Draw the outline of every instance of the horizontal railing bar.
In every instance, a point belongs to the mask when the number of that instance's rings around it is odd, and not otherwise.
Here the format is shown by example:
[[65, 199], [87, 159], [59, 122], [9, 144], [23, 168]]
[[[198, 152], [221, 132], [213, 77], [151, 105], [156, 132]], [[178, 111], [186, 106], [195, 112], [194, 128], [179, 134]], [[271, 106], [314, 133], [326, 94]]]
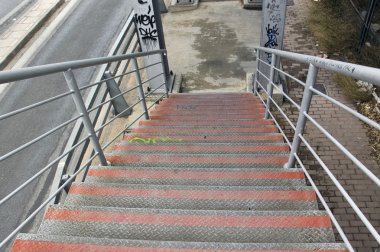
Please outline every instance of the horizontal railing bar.
[[161, 74], [158, 74], [151, 78], [141, 83], [141, 85], [145, 84], [154, 79], [160, 76], [161, 75], [163, 75], [163, 73], [159, 73]]
[[299, 163], [307, 178], [314, 190], [327, 213], [332, 221], [340, 236], [350, 252], [355, 252], [355, 251], [351, 244], [346, 235], [342, 229], [339, 223], [332, 212], [329, 207], [312, 178], [304, 165], [296, 153], [294, 153], [294, 155], [298, 163]]
[[275, 70], [283, 74], [297, 82], [301, 85], [304, 86], [306, 85], [305, 82], [302, 81], [293, 76], [288, 73], [284, 72], [286, 71], [281, 70], [276, 67], [274, 67]]
[[257, 58], [257, 60], [260, 60], [258, 61], [268, 66], [268, 67], [272, 67], [270, 66], [272, 65], [266, 62], [261, 59]]
[[147, 66], [142, 67], [137, 70], [143, 70], [148, 68], [162, 63], [160, 60], [159, 62], [153, 63]]
[[105, 101], [99, 104], [95, 107], [87, 111], [89, 113], [90, 113], [106, 104], [121, 96], [122, 96], [138, 88], [138, 86], [134, 87], [123, 92]]
[[142, 101], [143, 100], [140, 100], [138, 101], [132, 105], [122, 111], [116, 116], [94, 131], [97, 133], [103, 129], [111, 123], [120, 117], [121, 117], [122, 114], [130, 109], [134, 107]]
[[154, 101], [152, 105], [151, 105], [146, 109], [150, 110], [155, 104], [156, 106], [156, 103], [164, 97], [167, 95], [165, 94], [163, 94], [163, 95]]
[[317, 90], [315, 88], [311, 87], [310, 90], [338, 106], [339, 107], [345, 110], [359, 119], [364, 122], [377, 129], [378, 130], [380, 130], [380, 124], [379, 124], [376, 122], [363, 115], [352, 109], [340, 102]]
[[104, 150], [108, 147], [121, 135], [135, 123], [146, 113], [143, 113], [141, 114], [131, 123], [120, 132], [110, 141], [103, 147], [101, 148]]
[[[83, 91], [85, 89], [101, 84], [109, 80], [116, 79], [127, 75], [133, 73], [137, 71], [135, 70], [133, 70], [110, 78], [102, 79], [102, 80], [86, 86], [80, 88], [80, 91]], [[146, 67], [140, 68], [136, 70], [142, 70], [148, 67], [156, 65], [162, 62], [157, 62], [159, 63], [152, 64]]]
[[146, 98], [150, 95], [152, 94], [166, 84], [165, 82], [159, 86], [153, 90], [152, 90], [145, 95], [145, 99]]
[[40, 66], [29, 67], [20, 69], [5, 71], [0, 72], [0, 84], [5, 83], [26, 79], [56, 73], [63, 72], [69, 69], [76, 70], [74, 69], [89, 67], [123, 60], [158, 54], [167, 52], [164, 50], [153, 50], [155, 51], [141, 52], [135, 53], [115, 56], [103, 57], [81, 60], [58, 63]]
[[323, 127], [308, 114], [305, 112], [304, 114], [310, 122], [312, 122], [329, 140], [333, 143], [354, 163], [373, 181], [376, 185], [380, 187], [380, 179], [375, 175], [360, 161], [349, 151], [336, 139]]
[[80, 145], [86, 141], [91, 137], [89, 136], [88, 136], [76, 144], [71, 148], [59, 156], [47, 165], [41, 170], [25, 182], [24, 183], [9, 194], [0, 201], [0, 206], [2, 205], [19, 192], [41, 175], [48, 170], [55, 164], [61, 160], [61, 159], [67, 155], [76, 148]]
[[262, 47], [258, 47], [259, 50], [277, 55], [281, 57], [307, 64], [311, 64], [319, 68], [325, 69], [358, 79], [366, 81], [371, 83], [377, 86], [380, 86], [380, 70], [375, 68], [354, 64], [328, 59], [320, 58], [320, 57], [304, 55], [302, 54], [285, 51], [267, 48]]
[[373, 236], [378, 243], [380, 243], [380, 236], [376, 230], [369, 221], [349, 195], [347, 192], [332, 173], [323, 161], [318, 155], [315, 151], [310, 145], [304, 137], [300, 134], [299, 136], [302, 141], [325, 171], [330, 178], [341, 193], [364, 224]]
[[91, 87], [100, 85], [106, 82], [106, 81], [118, 78], [119, 77], [114, 76], [116, 77], [114, 77], [103, 79], [97, 82], [84, 86], [79, 88], [80, 91], [82, 91], [86, 89], [91, 88]]
[[25, 226], [43, 209], [68, 185], [75, 179], [77, 175], [81, 172], [97, 157], [98, 153], [95, 153], [94, 156], [90, 157], [90, 158], [87, 163], [83, 166], [68, 179], [47, 199], [25, 220], [9, 235], [0, 243], [0, 248], [1, 248], [6, 244], [21, 231], [21, 229]]
[[18, 114], [45, 104], [59, 99], [65, 97], [74, 93], [74, 91], [70, 91], [50, 98], [36, 103], [22, 108], [8, 113], [0, 116], [0, 120], [2, 120]]
[[[268, 81], [271, 82], [270, 78], [268, 77], [259, 70], [256, 71]], [[262, 86], [262, 88], [263, 88], [263, 87]]]
[[[284, 133], [282, 129], [273, 115], [269, 110], [268, 112], [269, 114], [273, 120], [277, 127], [279, 129], [285, 140], [287, 145], [291, 148], [292, 145], [289, 140], [285, 133]], [[261, 96], [262, 95], [258, 95], [259, 98], [266, 108], [267, 108], [267, 106], [265, 102]]]
[[26, 143], [11, 151], [4, 155], [0, 157], [0, 161], [2, 161], [16, 154], [21, 151], [37, 142], [54, 133], [58, 130], [76, 121], [84, 115], [81, 114], [76, 117], [59, 125], [45, 133]]
[[298, 109], [299, 112], [301, 108], [291, 97], [290, 97], [283, 92], [278, 86], [272, 83], [269, 84], [273, 85], [277, 90], [281, 91], [281, 94], [289, 101]]
[[264, 88], [263, 90], [267, 95], [268, 97], [277, 108], [278, 110], [287, 121], [294, 131], [296, 130], [296, 128], [285, 113], [273, 98], [269, 96], [269, 94]]

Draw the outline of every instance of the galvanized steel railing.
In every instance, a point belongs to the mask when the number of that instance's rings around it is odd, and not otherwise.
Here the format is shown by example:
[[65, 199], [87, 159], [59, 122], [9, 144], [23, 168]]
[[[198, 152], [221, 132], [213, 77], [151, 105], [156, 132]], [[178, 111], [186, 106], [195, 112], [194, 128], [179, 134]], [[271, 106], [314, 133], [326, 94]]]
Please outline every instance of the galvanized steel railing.
[[[380, 124], [370, 119], [329, 96], [317, 90], [314, 86], [315, 85], [319, 69], [324, 69], [357, 79], [369, 82], [376, 86], [380, 87], [380, 69], [379, 69], [322, 58], [283, 51], [259, 47], [257, 50], [257, 68], [253, 88], [253, 92], [259, 97], [266, 107], [265, 118], [273, 118], [284, 137], [291, 150], [290, 156], [285, 168], [291, 168], [296, 166], [296, 162], [302, 168], [324, 207], [331, 218], [338, 232], [350, 251], [355, 251], [351, 244], [317, 187], [298, 155], [301, 143], [303, 143], [321, 166], [332, 181], [370, 232], [377, 242], [380, 244], [380, 235], [340, 183], [304, 136], [304, 132], [307, 121], [311, 122], [315, 126], [342, 152], [380, 188], [380, 179], [357, 158], [343, 145], [320, 124], [308, 114], [312, 99], [312, 94], [317, 94], [333, 104], [346, 111], [362, 121], [380, 131]], [[275, 84], [276, 75], [280, 73], [288, 77], [304, 87], [304, 91], [301, 105], [299, 105], [290, 97], [286, 94]], [[276, 65], [280, 58], [291, 60], [309, 65], [309, 69], [306, 82], [302, 81], [280, 69]], [[274, 88], [278, 89], [283, 96], [298, 109], [299, 113], [297, 124], [295, 126], [281, 107], [273, 98], [273, 92]], [[292, 143], [290, 142], [271, 111], [273, 104], [295, 132]], [[269, 64], [259, 57], [262, 55], [271, 56], [271, 64]], [[264, 66], [269, 73], [269, 77], [261, 70]], [[266, 80], [267, 88], [259, 80]], [[259, 92], [259, 87], [262, 92]]]
[[[158, 101], [169, 95], [169, 88], [166, 80], [167, 74], [163, 63], [166, 50], [159, 50], [147, 52], [135, 52], [139, 46], [135, 24], [133, 19], [134, 13], [132, 12], [123, 28], [108, 57], [97, 58], [31, 67], [15, 70], [0, 72], [0, 85], [6, 83], [60, 73], [64, 75], [69, 91], [25, 107], [0, 115], [0, 120], [6, 119], [46, 104], [56, 101], [65, 97], [72, 96], [77, 109], [78, 115], [63, 123], [56, 126], [47, 132], [5, 154], [0, 157], [0, 162], [15, 155], [61, 129], [63, 129], [69, 125], [75, 124], [73, 131], [64, 151], [57, 157], [0, 201], [0, 207], [22, 191], [31, 183], [53, 168], [57, 167], [57, 180], [53, 183], [50, 196], [11, 233], [0, 244], [0, 249], [6, 245], [25, 226], [40, 212], [44, 210], [49, 203], [58, 201], [61, 195], [80, 173], [85, 173], [94, 159], [98, 158], [100, 165], [108, 166], [103, 151], [141, 118], [149, 119], [149, 109]], [[127, 125], [108, 142], [102, 145], [99, 141], [103, 129], [111, 124], [125, 112], [132, 109], [141, 103], [143, 113]], [[110, 97], [104, 84], [108, 81], [119, 80], [119, 84], [122, 78], [133, 73], [136, 80], [136, 86], [124, 91], [116, 96]], [[95, 82], [82, 87], [78, 86], [73, 70], [94, 66], [101, 67]], [[114, 100], [119, 99], [133, 90], [138, 90], [139, 97], [138, 101], [131, 105], [126, 107], [111, 119], [107, 121]], [[162, 65], [162, 73], [143, 81], [141, 71], [156, 65]], [[150, 55], [161, 55], [161, 60], [152, 64], [140, 67], [137, 59]], [[164, 81], [160, 86], [144, 94], [143, 85], [160, 76]], [[152, 106], [147, 107], [146, 98], [155, 95]], [[63, 175], [67, 174], [69, 166], [75, 169], [62, 181]], [[89, 150], [91, 154], [89, 158], [84, 161], [83, 156]], [[82, 93], [89, 89], [86, 101]], [[132, 70], [128, 70], [130, 66], [132, 60]], [[104, 111], [103, 116], [99, 114]]]

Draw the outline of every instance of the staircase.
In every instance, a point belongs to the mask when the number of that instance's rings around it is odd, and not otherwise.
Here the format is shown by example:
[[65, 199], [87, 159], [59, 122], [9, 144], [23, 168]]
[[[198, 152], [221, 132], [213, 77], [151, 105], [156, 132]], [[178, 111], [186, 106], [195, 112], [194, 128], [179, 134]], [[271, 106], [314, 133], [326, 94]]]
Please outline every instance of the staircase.
[[123, 141], [115, 146], [107, 158], [113, 165], [108, 167], [91, 167], [84, 183], [74, 183], [64, 204], [50, 207], [37, 234], [19, 234], [11, 251], [100, 251], [181, 251], [185, 252], [210, 251], [315, 251], [336, 252], [347, 251], [343, 244], [336, 243], [330, 220], [324, 211], [318, 211], [316, 195], [311, 187], [306, 186], [303, 172], [298, 169], [285, 170], [283, 166], [288, 160], [289, 151], [272, 120], [264, 120], [264, 106], [252, 93], [213, 93], [209, 94], [173, 94], [158, 105], [151, 115], [151, 120], [141, 122], [139, 127], [126, 135]]

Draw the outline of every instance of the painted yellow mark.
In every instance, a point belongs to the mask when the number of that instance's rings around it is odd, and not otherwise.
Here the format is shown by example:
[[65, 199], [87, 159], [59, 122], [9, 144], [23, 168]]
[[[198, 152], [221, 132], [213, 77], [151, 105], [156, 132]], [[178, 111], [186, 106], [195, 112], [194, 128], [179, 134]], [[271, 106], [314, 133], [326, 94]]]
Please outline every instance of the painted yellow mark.
[[152, 138], [138, 137], [134, 137], [127, 142], [132, 143], [136, 143], [151, 144], [155, 144], [161, 142], [165, 143], [166, 142], [183, 142], [183, 139], [170, 137], [156, 137]]

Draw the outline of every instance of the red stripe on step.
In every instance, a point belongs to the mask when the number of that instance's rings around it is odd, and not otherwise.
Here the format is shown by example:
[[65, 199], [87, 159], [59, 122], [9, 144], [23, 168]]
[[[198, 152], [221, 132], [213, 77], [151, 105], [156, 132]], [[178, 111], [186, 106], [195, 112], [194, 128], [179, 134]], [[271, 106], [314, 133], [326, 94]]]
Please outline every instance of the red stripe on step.
[[267, 127], [245, 128], [236, 128], [238, 127], [232, 128], [191, 128], [184, 130], [185, 129], [171, 128], [160, 128], [156, 127], [154, 128], [137, 128], [132, 130], [132, 132], [139, 133], [169, 133], [176, 132], [197, 133], [203, 133], [207, 134], [207, 132], [210, 133], [227, 133], [225, 132], [232, 133], [253, 133], [257, 132], [262, 133], [277, 133], [278, 129], [275, 127]]
[[251, 115], [264, 113], [265, 111], [264, 109], [246, 110], [206, 110], [202, 109], [198, 110], [178, 110], [171, 108], [172, 109], [168, 109], [164, 108], [166, 109], [156, 109], [150, 112], [150, 114], [159, 115], [172, 115], [170, 114], [179, 115], [184, 115], [193, 114], [197, 115], [198, 114], [207, 115], [224, 114], [222, 115], [235, 114], [241, 114], [239, 115], [247, 114], [251, 114]]
[[[184, 136], [180, 135], [182, 136], [175, 136], [175, 137], [174, 141], [176, 139], [181, 142], [203, 141], [225, 141], [229, 142], [234, 141], [244, 142], [265, 141], [283, 141], [283, 137], [280, 135], [274, 135], [270, 136], [266, 135], [258, 136], [201, 136]], [[137, 137], [139, 138], [148, 139], [153, 139], [162, 138], [162, 136], [155, 136], [145, 135], [141, 136], [135, 135], [125, 135], [125, 139], [128, 141], [133, 139]]]
[[237, 126], [242, 125], [240, 126], [253, 125], [274, 125], [274, 122], [270, 120], [265, 121], [256, 120], [258, 121], [220, 121], [216, 122], [208, 121], [187, 121], [183, 122], [179, 121], [141, 121], [138, 125], [145, 126], [177, 126], [208, 126], [224, 126], [228, 125]]
[[253, 115], [233, 115], [230, 114], [226, 115], [211, 115], [213, 116], [205, 115], [200, 115], [196, 116], [192, 115], [174, 116], [161, 116], [153, 115], [149, 117], [153, 120], [162, 120], [166, 119], [179, 120], [206, 120], [204, 119], [210, 120], [221, 119], [225, 120], [232, 119], [261, 119], [265, 116], [259, 114]]
[[[242, 250], [237, 250], [205, 249], [186, 249], [182, 248], [162, 247], [141, 247], [125, 246], [119, 245], [119, 246], [88, 244], [67, 243], [59, 242], [38, 241], [26, 240], [16, 240], [12, 248], [12, 252], [39, 252], [43, 251], [56, 252], [68, 251], [85, 252], [167, 252], [171, 251], [188, 252], [223, 252], [227, 251], [232, 252], [240, 252], [244, 251], [249, 252], [249, 251], [256, 252], [315, 252], [315, 250], [275, 250], [271, 249], [265, 250], [250, 249]], [[318, 250], [318, 252], [347, 252], [347, 250]]]
[[178, 226], [201, 227], [216, 227], [257, 228], [327, 228], [331, 228], [331, 224], [330, 219], [326, 216], [216, 216], [194, 215], [159, 214], [135, 213], [98, 212], [83, 211], [75, 210], [67, 210], [49, 209], [45, 215], [45, 219], [50, 220], [83, 221], [114, 223], [123, 223], [149, 225], [165, 225]]
[[210, 179], [227, 180], [231, 179], [242, 180], [268, 179], [269, 180], [296, 179], [304, 179], [304, 174], [301, 172], [211, 172], [201, 171], [197, 172], [191, 171], [146, 171], [134, 170], [130, 171], [122, 170], [94, 169], [90, 169], [88, 173], [89, 176], [106, 177], [111, 177], [115, 178], [120, 177], [135, 178], [158, 179], [164, 179], [168, 178], [173, 179], [198, 179], [205, 180]]
[[234, 111], [243, 110], [254, 111], [258, 109], [265, 109], [264, 105], [255, 104], [253, 105], [238, 105], [228, 106], [220, 105], [222, 106], [212, 105], [170, 105], [160, 104], [156, 106], [155, 105], [155, 110], [161, 110], [161, 111], [169, 109], [169, 110], [182, 111], [199, 111], [199, 110], [212, 112], [210, 111]]
[[182, 152], [205, 153], [223, 152], [230, 153], [235, 153], [244, 152], [248, 153], [253, 152], [285, 152], [289, 151], [289, 146], [246, 146], [242, 145], [242, 146], [225, 145], [213, 146], [197, 145], [193, 144], [183, 145], [179, 148], [175, 146], [168, 145], [155, 145], [116, 145], [111, 149], [118, 151], [139, 151], [162, 152]]
[[108, 161], [116, 163], [121, 162], [138, 162], [147, 163], [151, 162], [158, 163], [193, 163], [216, 164], [270, 164], [284, 164], [288, 161], [288, 157], [221, 157], [223, 156], [213, 157], [201, 156], [193, 157], [171, 156], [131, 156], [125, 155], [123, 156], [108, 156], [106, 157]]
[[70, 189], [71, 194], [99, 196], [114, 196], [137, 197], [171, 198], [172, 199], [189, 199], [212, 200], [268, 200], [266, 201], [275, 200], [309, 201], [316, 200], [316, 194], [312, 191], [242, 191], [222, 190], [218, 191], [208, 190], [177, 190], [161, 189], [129, 188], [101, 187], [81, 186], [72, 185]]

